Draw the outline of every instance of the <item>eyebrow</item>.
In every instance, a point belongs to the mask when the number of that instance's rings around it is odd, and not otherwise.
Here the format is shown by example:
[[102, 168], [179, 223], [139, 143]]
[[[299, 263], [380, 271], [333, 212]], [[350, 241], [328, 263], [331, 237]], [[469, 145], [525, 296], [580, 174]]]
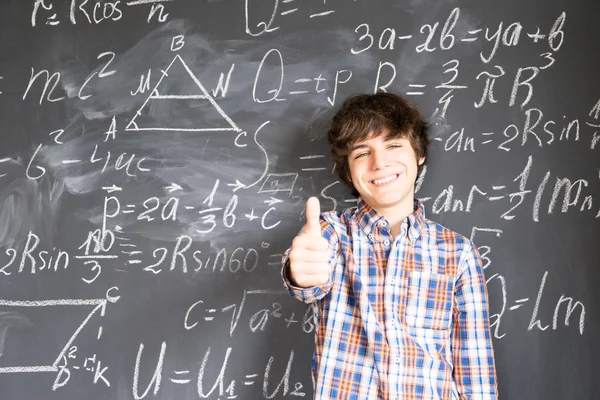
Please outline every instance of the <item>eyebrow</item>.
[[355, 152], [353, 151], [360, 149], [367, 148], [369, 147], [365, 144], [359, 144], [355, 145], [351, 148], [350, 153]]
[[[356, 150], [361, 149], [368, 148], [368, 145], [363, 143], [362, 143], [354, 145], [350, 150], [350, 154], [351, 153]], [[388, 142], [399, 141], [403, 139], [405, 139], [401, 137], [397, 137], [393, 138], [383, 140], [386, 142]]]

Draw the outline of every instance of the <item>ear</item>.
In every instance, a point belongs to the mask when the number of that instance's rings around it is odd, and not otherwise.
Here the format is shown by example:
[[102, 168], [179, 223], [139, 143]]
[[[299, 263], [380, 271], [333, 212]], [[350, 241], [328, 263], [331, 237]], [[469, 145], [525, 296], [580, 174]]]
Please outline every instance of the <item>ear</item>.
[[425, 157], [421, 157], [418, 161], [418, 165], [421, 166], [425, 161]]

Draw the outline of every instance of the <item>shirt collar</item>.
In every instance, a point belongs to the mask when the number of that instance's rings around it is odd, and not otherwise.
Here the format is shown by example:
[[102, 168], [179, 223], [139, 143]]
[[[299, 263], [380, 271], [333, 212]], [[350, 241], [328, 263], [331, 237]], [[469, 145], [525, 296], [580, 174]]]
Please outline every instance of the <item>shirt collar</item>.
[[[384, 227], [389, 227], [388, 221], [365, 201], [360, 197], [358, 198], [357, 209], [355, 214], [360, 229], [372, 240], [374, 231], [377, 226]], [[423, 227], [425, 218], [425, 212], [423, 204], [419, 199], [414, 199], [414, 209], [413, 213], [407, 216], [402, 223], [401, 228], [400, 236], [408, 235], [408, 237], [413, 243], [419, 237]]]

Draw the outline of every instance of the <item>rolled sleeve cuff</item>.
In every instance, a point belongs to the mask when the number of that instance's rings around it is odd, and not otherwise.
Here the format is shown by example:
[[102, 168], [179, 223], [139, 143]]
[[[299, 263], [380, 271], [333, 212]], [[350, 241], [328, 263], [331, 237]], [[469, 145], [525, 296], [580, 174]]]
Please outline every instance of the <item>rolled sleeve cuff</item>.
[[282, 260], [283, 266], [281, 272], [281, 274], [284, 286], [290, 295], [303, 302], [309, 304], [321, 299], [328, 293], [332, 285], [331, 274], [327, 284], [305, 288], [298, 287], [292, 284], [289, 273], [289, 261], [287, 258], [287, 251]]

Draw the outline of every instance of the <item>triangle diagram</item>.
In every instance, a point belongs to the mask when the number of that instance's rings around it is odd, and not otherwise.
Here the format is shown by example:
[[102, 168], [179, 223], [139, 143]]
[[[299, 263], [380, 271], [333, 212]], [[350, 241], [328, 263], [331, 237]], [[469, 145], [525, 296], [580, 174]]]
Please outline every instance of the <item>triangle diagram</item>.
[[216, 102], [203, 85], [190, 69], [182, 58], [177, 54], [165, 70], [160, 71], [162, 75], [148, 97], [126, 126], [125, 131], [167, 131], [190, 132], [203, 132], [226, 131], [241, 132], [241, 130]]

